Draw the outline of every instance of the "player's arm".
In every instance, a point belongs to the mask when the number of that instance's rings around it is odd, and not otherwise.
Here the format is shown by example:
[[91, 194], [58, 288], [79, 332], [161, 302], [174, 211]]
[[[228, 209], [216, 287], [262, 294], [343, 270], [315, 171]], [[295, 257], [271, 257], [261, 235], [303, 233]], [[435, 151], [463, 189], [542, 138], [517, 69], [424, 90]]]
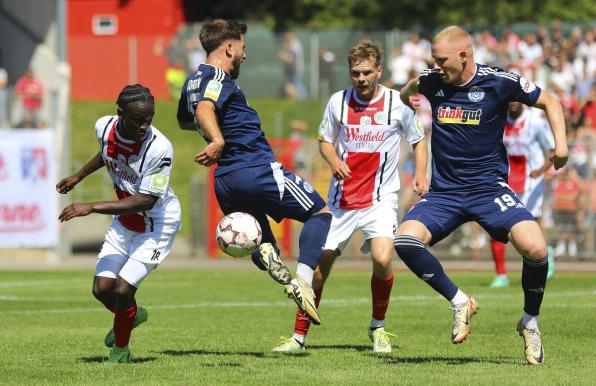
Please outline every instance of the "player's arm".
[[411, 185], [414, 192], [418, 194], [418, 196], [422, 196], [428, 192], [429, 186], [429, 180], [427, 176], [428, 148], [427, 139], [425, 136], [422, 140], [413, 144], [413, 153], [415, 164], [415, 173]]
[[342, 180], [351, 178], [351, 171], [347, 164], [339, 158], [336, 151], [334, 146], [332, 143], [320, 140], [319, 143], [319, 149], [323, 159], [327, 162], [331, 169], [332, 175], [338, 180]]
[[192, 114], [188, 112], [187, 101], [187, 97], [185, 91], [186, 87], [183, 87], [183, 90], [179, 99], [178, 106], [177, 115], [177, 119], [179, 127], [183, 130], [189, 130], [196, 131], [196, 126]]
[[195, 112], [196, 120], [207, 138], [210, 142], [201, 152], [196, 155], [194, 161], [204, 166], [209, 166], [217, 162], [224, 148], [225, 143], [224, 138], [218, 123], [215, 105], [209, 101], [200, 101], [198, 104]]
[[553, 134], [555, 145], [554, 154], [552, 158], [553, 163], [556, 170], [559, 169], [565, 165], [568, 159], [568, 148], [566, 138], [566, 130], [562, 106], [556, 98], [544, 90], [542, 90], [539, 97], [534, 106], [539, 108], [545, 111]]
[[400, 98], [404, 104], [408, 106], [413, 109], [415, 109], [415, 107], [410, 100], [410, 97], [412, 97], [419, 93], [418, 84], [419, 81], [417, 76], [417, 78], [410, 80], [400, 91]]
[[78, 171], [74, 174], [59, 181], [56, 187], [57, 192], [64, 194], [71, 190], [81, 181], [90, 174], [103, 167], [104, 163], [100, 152], [99, 152]]
[[64, 208], [59, 217], [59, 222], [64, 222], [76, 217], [80, 217], [95, 213], [114, 215], [118, 215], [141, 212], [149, 210], [155, 205], [159, 197], [147, 194], [137, 193], [121, 200], [84, 203], [73, 203]]

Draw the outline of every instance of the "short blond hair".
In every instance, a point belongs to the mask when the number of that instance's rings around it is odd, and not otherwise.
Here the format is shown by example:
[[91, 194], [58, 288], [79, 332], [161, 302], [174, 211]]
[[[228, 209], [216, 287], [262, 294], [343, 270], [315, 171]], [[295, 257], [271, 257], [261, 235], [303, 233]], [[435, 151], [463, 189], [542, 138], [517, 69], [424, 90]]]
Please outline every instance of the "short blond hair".
[[364, 60], [373, 59], [375, 66], [381, 65], [383, 54], [383, 50], [371, 41], [367, 39], [358, 42], [350, 49], [347, 55], [347, 59], [350, 66], [355, 64]]
[[445, 28], [436, 34], [433, 39], [433, 43], [444, 42], [448, 44], [462, 44], [462, 46], [457, 48], [467, 48], [472, 46], [472, 42], [470, 34], [464, 29], [458, 26], [450, 26]]

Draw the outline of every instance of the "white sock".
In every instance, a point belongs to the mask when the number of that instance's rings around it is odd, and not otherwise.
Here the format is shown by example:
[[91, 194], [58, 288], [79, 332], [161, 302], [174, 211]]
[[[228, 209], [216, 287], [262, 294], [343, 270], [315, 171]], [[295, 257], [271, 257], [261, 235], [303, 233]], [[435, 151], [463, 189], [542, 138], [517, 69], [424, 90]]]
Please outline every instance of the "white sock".
[[450, 301], [453, 307], [454, 306], [462, 306], [466, 304], [468, 302], [469, 298], [466, 294], [459, 289], [458, 290], [455, 296]]
[[538, 315], [535, 316], [527, 314], [525, 311], [522, 320], [522, 325], [523, 325], [528, 329], [538, 329]]
[[370, 329], [373, 330], [379, 328], [384, 328], [384, 320], [379, 320], [372, 318], [370, 325]]
[[307, 265], [302, 263], [298, 263], [296, 272], [296, 276], [299, 276], [303, 278], [308, 284], [312, 286], [312, 283], [314, 274], [314, 270]]
[[299, 335], [301, 334], [294, 333], [292, 336], [292, 338], [298, 342], [303, 346], [304, 346], [305, 342], [305, 338], [307, 338], [303, 335]]

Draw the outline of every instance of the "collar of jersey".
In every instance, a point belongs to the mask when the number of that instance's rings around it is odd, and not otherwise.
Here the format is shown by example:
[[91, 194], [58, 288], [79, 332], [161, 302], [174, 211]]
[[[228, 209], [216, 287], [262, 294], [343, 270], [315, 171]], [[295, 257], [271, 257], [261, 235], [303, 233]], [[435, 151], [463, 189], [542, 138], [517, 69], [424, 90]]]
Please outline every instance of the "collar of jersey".
[[359, 98], [356, 90], [353, 86], [352, 89], [352, 95], [358, 104], [363, 105], [368, 105], [372, 104], [376, 102], [383, 96], [385, 92], [385, 87], [382, 85], [378, 85], [381, 87], [379, 95], [369, 101], [364, 101]]
[[[115, 136], [116, 136], [118, 140], [124, 143], [133, 144], [137, 143], [136, 141], [127, 139], [120, 135], [118, 128], [120, 120], [120, 118], [118, 118], [118, 120], [115, 124], [115, 129], [114, 127], [115, 132]], [[152, 125], [150, 125], [146, 132], [145, 136], [138, 142], [141, 143], [145, 141], [148, 137], [150, 134], [152, 130]]]

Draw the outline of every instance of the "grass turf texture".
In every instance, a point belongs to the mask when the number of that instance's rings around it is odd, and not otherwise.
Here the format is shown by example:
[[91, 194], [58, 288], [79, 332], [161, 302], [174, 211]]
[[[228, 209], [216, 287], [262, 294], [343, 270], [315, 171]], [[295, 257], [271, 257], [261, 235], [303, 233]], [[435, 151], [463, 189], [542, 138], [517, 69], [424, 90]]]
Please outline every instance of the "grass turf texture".
[[[178, 103], [173, 101], [157, 101], [155, 117], [153, 123], [172, 142], [174, 149], [174, 163], [171, 181], [171, 185], [179, 198], [182, 206], [182, 234], [188, 234], [190, 227], [190, 192], [189, 183], [192, 176], [197, 175], [204, 177], [207, 169], [193, 162], [194, 155], [200, 152], [206, 145], [204, 141], [197, 132], [186, 131], [179, 129], [177, 122], [176, 115]], [[279, 135], [286, 138], [290, 133], [289, 122], [294, 119], [304, 119], [309, 125], [311, 131], [305, 135], [315, 136], [321, 119], [324, 106], [318, 101], [304, 101], [300, 102], [274, 99], [257, 99], [248, 101], [258, 113], [267, 137], [272, 138]], [[96, 120], [103, 115], [116, 115], [116, 102], [74, 101], [71, 106], [72, 111], [71, 154], [73, 165], [81, 166], [94, 156], [99, 150], [95, 136], [94, 127]], [[111, 189], [110, 183], [102, 174], [106, 171], [99, 171], [89, 176], [80, 184], [84, 187], [77, 187], [74, 192], [76, 199], [80, 201], [86, 201], [103, 199], [104, 185]], [[281, 133], [275, 133], [276, 121], [276, 113], [281, 117]], [[113, 197], [113, 192], [107, 196]]]
[[[472, 336], [463, 344], [455, 346], [450, 342], [452, 315], [447, 303], [409, 272], [398, 272], [385, 328], [399, 336], [393, 339], [394, 353], [381, 356], [373, 354], [367, 331], [370, 315], [370, 272], [334, 272], [328, 282], [320, 309], [324, 324], [311, 329], [305, 354], [298, 356], [277, 355], [270, 352], [280, 336], [292, 334], [295, 306], [281, 294], [282, 288], [260, 271], [212, 271], [159, 269], [144, 282], [137, 296], [139, 304], [149, 308], [149, 321], [133, 332], [131, 342], [134, 364], [114, 365], [104, 362], [109, 350], [102, 345], [104, 336], [111, 326], [113, 316], [93, 299], [91, 293], [91, 272], [67, 271], [0, 271], [0, 319], [4, 328], [0, 345], [0, 384], [82, 384], [103, 385], [120, 383], [145, 385], [238, 384], [526, 384], [591, 384], [596, 378], [596, 339], [594, 334], [596, 283], [594, 274], [559, 273], [549, 282], [543, 306], [541, 326], [546, 357], [545, 364], [539, 367], [526, 366], [523, 356], [523, 340], [515, 333], [515, 325], [521, 314], [522, 294], [518, 286], [495, 290], [486, 288], [493, 276], [487, 273], [453, 273], [452, 278], [464, 289], [478, 298], [480, 310], [473, 320]], [[519, 274], [513, 274], [512, 283], [519, 283]]]

